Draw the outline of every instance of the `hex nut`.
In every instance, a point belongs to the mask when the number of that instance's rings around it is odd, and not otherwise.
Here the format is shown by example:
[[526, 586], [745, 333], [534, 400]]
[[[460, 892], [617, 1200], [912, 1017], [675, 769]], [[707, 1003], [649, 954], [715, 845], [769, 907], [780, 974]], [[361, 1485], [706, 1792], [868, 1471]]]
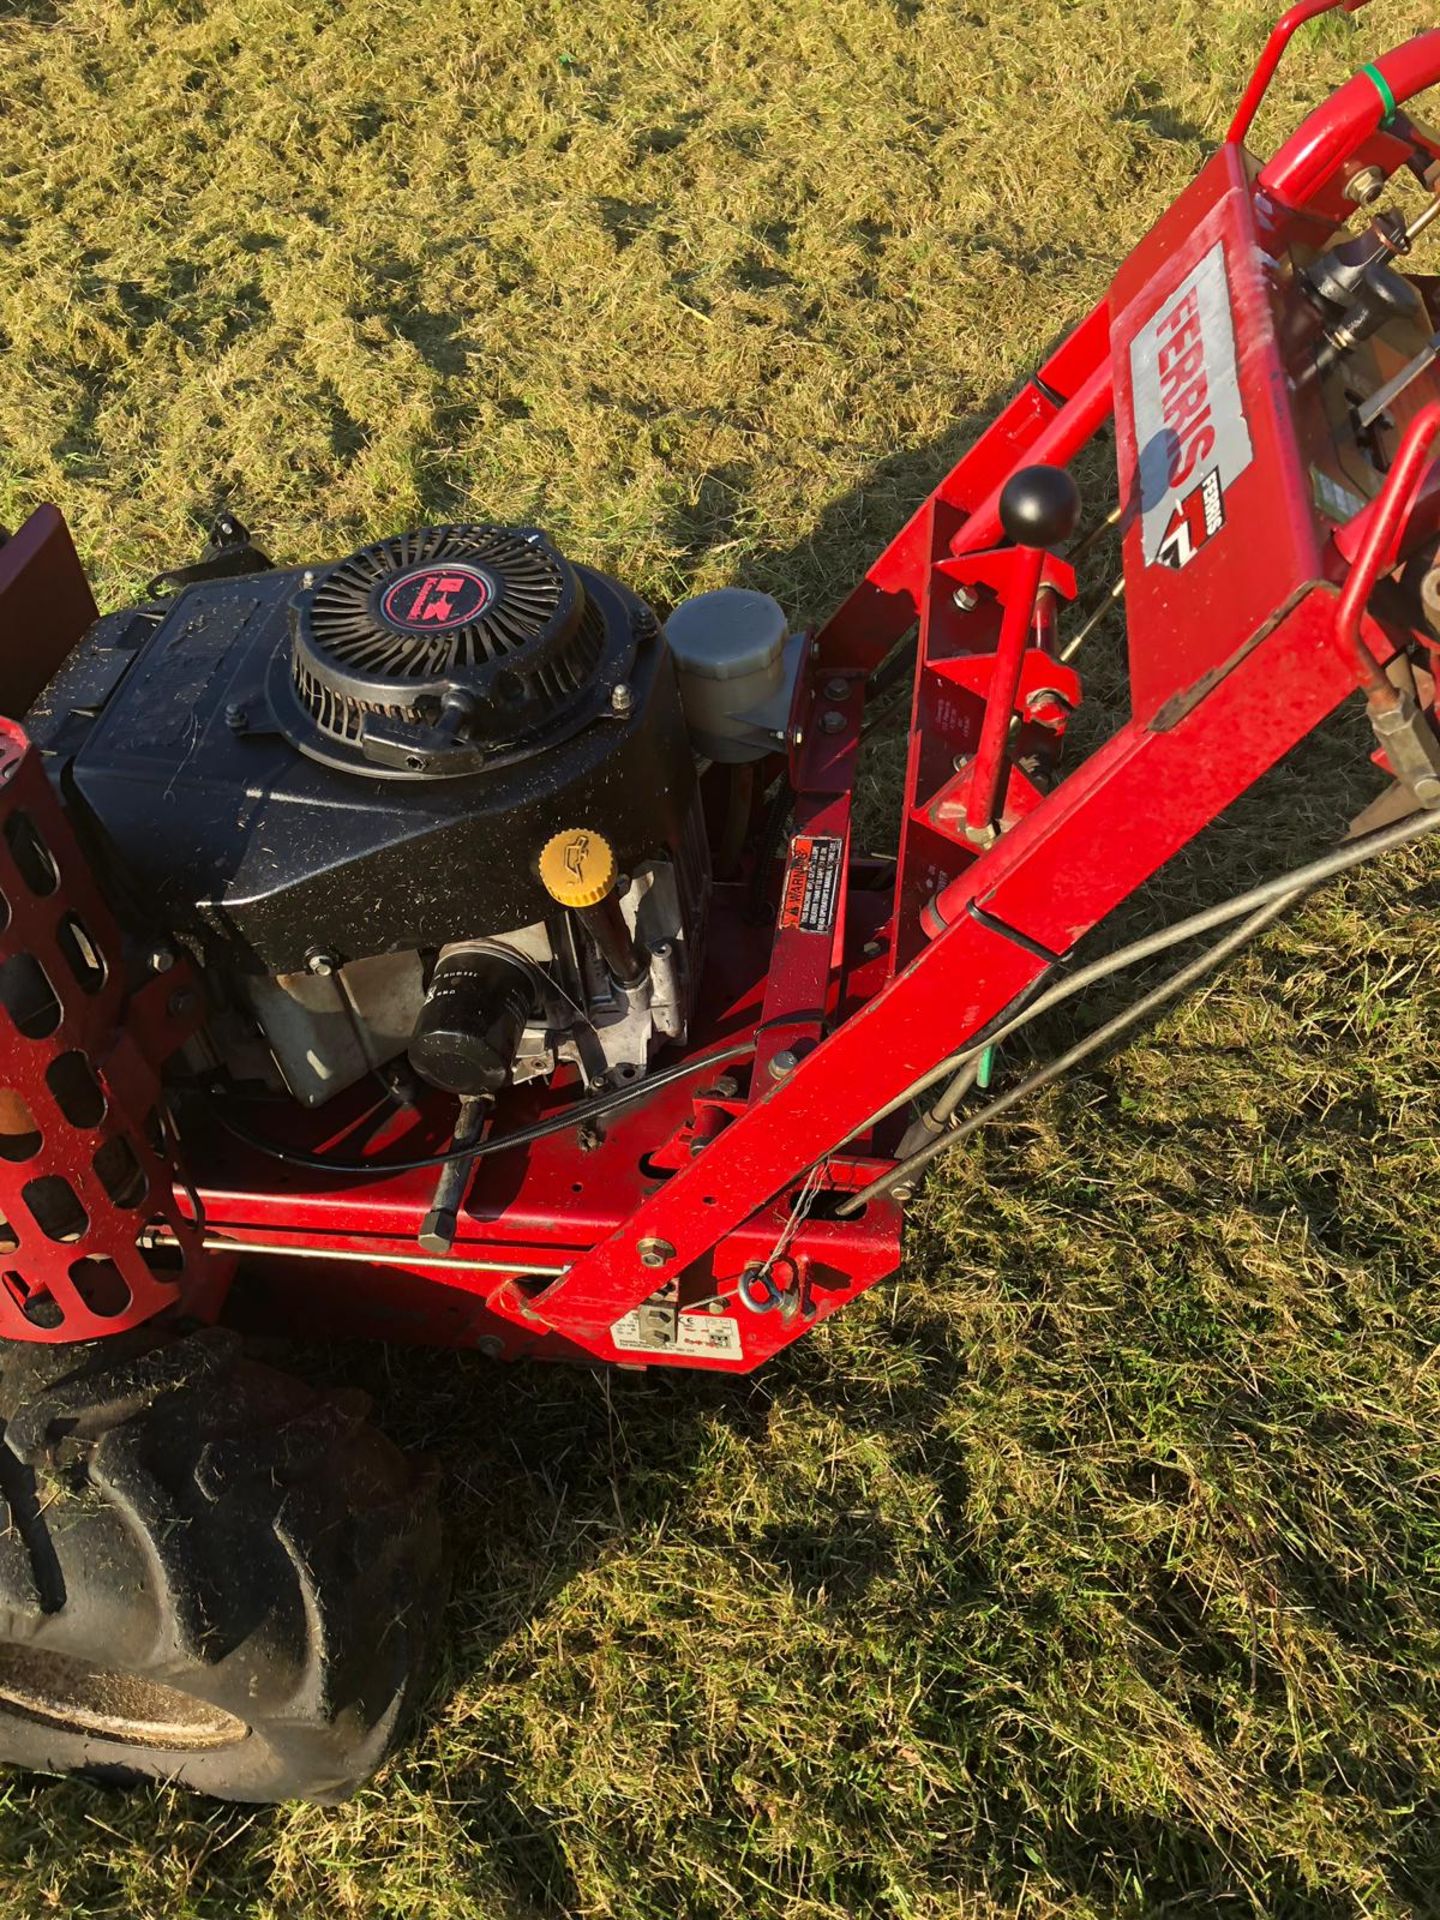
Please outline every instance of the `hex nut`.
[[1358, 169], [1346, 182], [1344, 190], [1347, 197], [1357, 206], [1368, 206], [1380, 197], [1387, 184], [1387, 174], [1376, 165]]

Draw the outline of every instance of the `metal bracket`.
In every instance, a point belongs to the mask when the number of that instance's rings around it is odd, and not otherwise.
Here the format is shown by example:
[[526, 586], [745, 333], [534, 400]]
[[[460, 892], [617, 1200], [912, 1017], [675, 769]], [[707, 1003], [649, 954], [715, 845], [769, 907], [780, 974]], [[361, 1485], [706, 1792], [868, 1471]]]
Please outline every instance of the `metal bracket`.
[[1410, 692], [1401, 690], [1395, 705], [1386, 707], [1372, 705], [1370, 711], [1372, 727], [1394, 773], [1411, 792], [1422, 807], [1429, 809], [1440, 807], [1440, 742], [1428, 718]]

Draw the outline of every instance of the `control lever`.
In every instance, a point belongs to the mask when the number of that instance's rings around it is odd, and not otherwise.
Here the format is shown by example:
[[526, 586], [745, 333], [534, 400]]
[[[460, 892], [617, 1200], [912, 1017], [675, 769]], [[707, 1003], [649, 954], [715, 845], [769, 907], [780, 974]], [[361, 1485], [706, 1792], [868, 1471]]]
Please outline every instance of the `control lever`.
[[[420, 1247], [427, 1253], [445, 1255], [452, 1250], [458, 1227], [458, 1216], [474, 1172], [474, 1161], [467, 1158], [450, 1158], [445, 1162], [435, 1188], [431, 1206], [424, 1219], [418, 1238]], [[494, 1104], [493, 1095], [480, 1094], [462, 1098], [451, 1145], [453, 1153], [458, 1153], [479, 1143]]]
[[1007, 747], [1025, 653], [1029, 645], [1047, 552], [1061, 545], [1074, 531], [1080, 516], [1080, 498], [1072, 477], [1062, 468], [1037, 464], [1017, 471], [1007, 482], [1000, 497], [999, 514], [1003, 530], [1022, 556], [1014, 588], [1005, 608], [981, 732], [972, 767], [965, 822], [967, 836], [978, 845], [989, 845], [995, 836], [994, 814], [1001, 797]]

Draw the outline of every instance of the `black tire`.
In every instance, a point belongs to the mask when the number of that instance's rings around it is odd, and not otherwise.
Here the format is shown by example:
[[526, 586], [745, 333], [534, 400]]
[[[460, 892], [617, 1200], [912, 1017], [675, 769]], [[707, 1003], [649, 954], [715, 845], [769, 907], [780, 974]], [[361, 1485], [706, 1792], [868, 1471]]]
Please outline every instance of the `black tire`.
[[0, 1343], [0, 1744], [0, 1762], [122, 1781], [156, 1777], [230, 1800], [336, 1802], [362, 1784], [390, 1750], [407, 1717], [440, 1598], [439, 1533], [433, 1484], [365, 1421], [364, 1395], [320, 1392], [243, 1356], [237, 1337], [223, 1330], [141, 1332], [63, 1349]]

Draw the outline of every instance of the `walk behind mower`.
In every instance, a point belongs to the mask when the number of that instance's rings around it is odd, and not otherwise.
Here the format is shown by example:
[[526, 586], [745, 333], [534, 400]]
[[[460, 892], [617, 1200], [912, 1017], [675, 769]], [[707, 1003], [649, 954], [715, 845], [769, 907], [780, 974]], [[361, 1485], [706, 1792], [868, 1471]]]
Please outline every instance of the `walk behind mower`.
[[[403, 531], [337, 561], [278, 566], [223, 515], [198, 562], [158, 575], [140, 603], [99, 617], [61, 514], [44, 505], [0, 547], [0, 1278], [0, 1760], [50, 1770], [162, 1778], [237, 1800], [338, 1799], [370, 1775], [402, 1727], [439, 1606], [439, 1527], [432, 1483], [369, 1425], [360, 1397], [317, 1390], [247, 1358], [239, 1331], [374, 1337], [591, 1366], [752, 1371], [900, 1266], [904, 1202], [933, 1158], [1196, 981], [1320, 883], [1439, 828], [1440, 280], [1405, 270], [1413, 246], [1440, 213], [1440, 138], [1409, 107], [1440, 75], [1440, 30], [1423, 32], [1352, 77], [1266, 162], [1244, 144], [1288, 39], [1312, 17], [1368, 0], [1302, 0], [1278, 23], [1226, 140], [1084, 318], [956, 464], [817, 633], [792, 632], [774, 600], [736, 586], [685, 601], [664, 621], [619, 581], [568, 560], [539, 529], [470, 522]], [[1076, 951], [1117, 906], [1358, 690], [1389, 782], [1334, 852], [1096, 959]], [[1184, 945], [1180, 966], [1052, 1062], [992, 1094], [977, 1090], [986, 1053], [1102, 979]], [[865, 857], [853, 843], [855, 768], [868, 708], [913, 682], [897, 858]], [[1122, 597], [1128, 624], [1129, 714], [1080, 765], [1061, 768], [1084, 637]], [[1068, 466], [1113, 423], [1117, 493], [1084, 508]], [[1119, 541], [1123, 573], [1080, 582]]]

